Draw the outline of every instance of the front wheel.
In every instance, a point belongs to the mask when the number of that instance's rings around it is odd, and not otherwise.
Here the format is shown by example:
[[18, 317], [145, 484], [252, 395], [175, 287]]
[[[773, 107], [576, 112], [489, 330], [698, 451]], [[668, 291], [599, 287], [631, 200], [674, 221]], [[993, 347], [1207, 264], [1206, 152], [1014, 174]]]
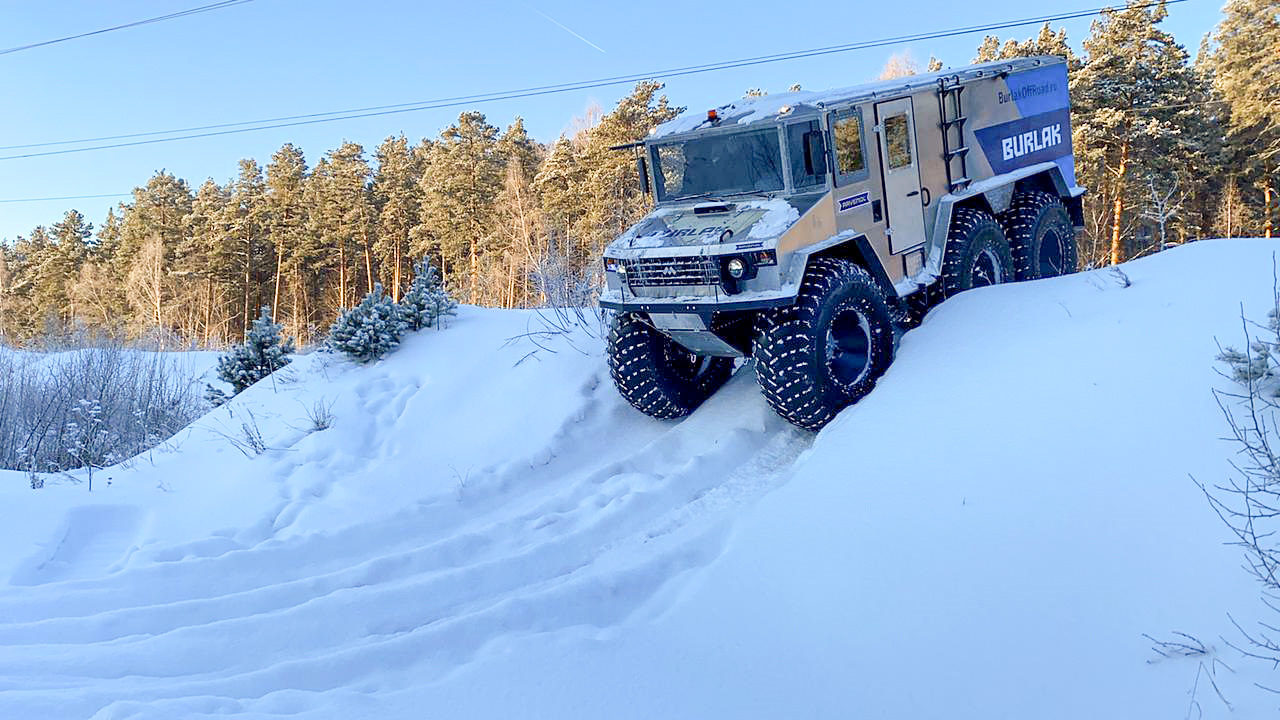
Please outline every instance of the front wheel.
[[620, 313], [614, 317], [607, 343], [607, 350], [610, 373], [621, 395], [633, 406], [642, 412], [656, 418], [669, 419], [687, 416], [727, 380], [733, 372], [733, 358], [698, 356], [653, 327], [641, 316], [634, 313]]
[[865, 270], [849, 262], [831, 258], [820, 258], [811, 262], [794, 305], [761, 313], [753, 350], [757, 365], [757, 377], [766, 400], [781, 417], [802, 428], [817, 430], [831, 420], [840, 410], [867, 394], [892, 361], [894, 349], [894, 324], [884, 294]]

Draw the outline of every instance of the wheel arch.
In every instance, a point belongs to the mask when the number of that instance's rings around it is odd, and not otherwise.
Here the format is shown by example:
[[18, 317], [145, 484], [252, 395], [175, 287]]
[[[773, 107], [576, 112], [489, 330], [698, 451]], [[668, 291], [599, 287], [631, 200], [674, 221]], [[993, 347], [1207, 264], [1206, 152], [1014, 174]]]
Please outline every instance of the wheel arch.
[[829, 258], [848, 261], [862, 268], [868, 272], [890, 301], [897, 301], [898, 295], [884, 267], [866, 235], [850, 231], [844, 231], [824, 241], [798, 251], [801, 256], [805, 273], [814, 259]]
[[1015, 193], [1020, 190], [1040, 190], [1057, 195], [1067, 207], [1073, 224], [1078, 227], [1083, 225], [1082, 197], [1085, 189], [1068, 183], [1059, 164], [1050, 161], [1028, 166], [974, 183], [960, 193], [949, 193], [937, 199], [938, 208], [930, 238], [927, 244], [926, 261], [916, 281], [925, 285], [940, 277], [950, 230], [952, 214], [955, 208], [966, 207], [984, 211], [994, 216], [1008, 208]]

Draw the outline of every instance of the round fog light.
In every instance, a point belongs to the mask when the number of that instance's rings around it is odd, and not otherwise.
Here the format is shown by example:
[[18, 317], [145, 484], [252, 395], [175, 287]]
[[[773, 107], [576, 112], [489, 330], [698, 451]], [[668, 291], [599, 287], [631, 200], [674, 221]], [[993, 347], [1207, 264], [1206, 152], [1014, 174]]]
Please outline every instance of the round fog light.
[[746, 274], [747, 266], [743, 259], [735, 257], [729, 260], [726, 267], [729, 275], [734, 279], [740, 279]]

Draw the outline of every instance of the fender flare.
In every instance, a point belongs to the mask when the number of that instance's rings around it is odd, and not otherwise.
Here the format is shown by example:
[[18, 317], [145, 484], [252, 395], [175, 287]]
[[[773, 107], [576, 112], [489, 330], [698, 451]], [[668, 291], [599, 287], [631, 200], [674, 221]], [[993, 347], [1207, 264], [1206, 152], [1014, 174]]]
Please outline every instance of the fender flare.
[[810, 263], [811, 259], [819, 257], [835, 257], [853, 261], [868, 272], [876, 282], [890, 302], [895, 301], [899, 296], [884, 267], [865, 234], [849, 229], [831, 236], [825, 240], [796, 250], [793, 254], [789, 265], [783, 272], [783, 284], [788, 286], [794, 281], [797, 294], [800, 282]]
[[917, 285], [928, 285], [941, 276], [941, 268], [949, 233], [952, 210], [958, 204], [976, 199], [994, 215], [1008, 208], [1017, 182], [1034, 176], [1046, 176], [1052, 183], [1055, 191], [1060, 198], [1077, 201], [1085, 192], [1085, 188], [1067, 183], [1059, 164], [1048, 161], [1025, 167], [972, 184], [960, 193], [947, 193], [936, 200], [937, 212], [932, 233], [926, 245], [926, 260], [921, 270], [910, 280]]

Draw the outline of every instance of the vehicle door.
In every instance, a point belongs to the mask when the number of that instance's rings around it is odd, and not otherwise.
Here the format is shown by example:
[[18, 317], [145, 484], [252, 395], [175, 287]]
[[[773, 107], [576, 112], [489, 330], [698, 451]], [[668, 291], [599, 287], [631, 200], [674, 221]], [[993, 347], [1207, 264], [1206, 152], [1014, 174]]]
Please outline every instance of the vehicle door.
[[914, 125], [912, 99], [909, 97], [875, 104], [877, 138], [880, 151], [885, 207], [891, 253], [899, 254], [922, 245], [925, 241], [923, 204], [921, 190], [919, 162]]

